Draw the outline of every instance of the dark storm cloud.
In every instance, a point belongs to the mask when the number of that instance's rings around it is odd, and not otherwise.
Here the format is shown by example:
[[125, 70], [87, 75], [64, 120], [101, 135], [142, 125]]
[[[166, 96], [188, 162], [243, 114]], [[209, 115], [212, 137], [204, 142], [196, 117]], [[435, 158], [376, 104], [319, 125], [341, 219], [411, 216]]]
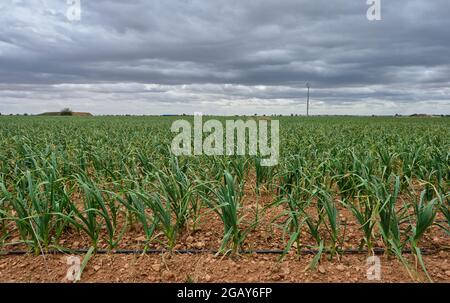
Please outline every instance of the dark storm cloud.
[[56, 106], [69, 105], [98, 113], [112, 113], [133, 110], [133, 101], [137, 112], [158, 113], [158, 103], [162, 112], [171, 111], [167, 104], [175, 105], [176, 110], [194, 111], [196, 107], [228, 114], [234, 110], [272, 112], [297, 112], [298, 105], [304, 102], [304, 82], [309, 81], [313, 84], [317, 113], [370, 113], [388, 113], [418, 111], [448, 113], [450, 106], [449, 83], [450, 67], [449, 0], [408, 0], [394, 1], [381, 0], [383, 21], [369, 22], [366, 18], [366, 0], [317, 0], [311, 1], [289, 0], [273, 1], [251, 0], [244, 1], [230, 0], [181, 0], [147, 1], [81, 0], [82, 15], [80, 22], [69, 22], [65, 15], [68, 7], [65, 0], [4, 0], [0, 6], [0, 111], [39, 111]]

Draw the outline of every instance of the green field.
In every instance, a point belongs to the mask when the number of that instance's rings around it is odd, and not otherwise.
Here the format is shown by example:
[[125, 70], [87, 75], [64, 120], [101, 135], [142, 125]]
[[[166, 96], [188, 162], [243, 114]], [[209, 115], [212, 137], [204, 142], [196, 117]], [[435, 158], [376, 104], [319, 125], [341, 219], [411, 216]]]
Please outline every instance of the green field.
[[[207, 210], [213, 211], [221, 223], [223, 236], [216, 248], [222, 253], [238, 253], [251, 236], [251, 230], [259, 227], [259, 218], [272, 209], [283, 209], [270, 228], [282, 231], [281, 242], [286, 253], [293, 249], [312, 248], [336, 257], [342, 252], [346, 229], [340, 213], [347, 210], [358, 223], [361, 237], [353, 240], [370, 255], [375, 248], [384, 248], [386, 253], [397, 257], [413, 273], [413, 266], [404, 259], [402, 251], [409, 248], [420, 262], [424, 235], [433, 228], [450, 234], [449, 164], [450, 148], [450, 118], [312, 117], [280, 117], [280, 163], [274, 167], [261, 167], [259, 157], [218, 156], [172, 157], [169, 148], [173, 136], [169, 129], [176, 117], [0, 117], [0, 250], [27, 249], [34, 253], [66, 249], [60, 240], [69, 232], [88, 239], [93, 248], [113, 249], [121, 246], [122, 238], [136, 225], [145, 237], [141, 248], [160, 247], [171, 250], [175, 247], [180, 236], [194, 228]], [[250, 224], [241, 211], [249, 199], [257, 200], [262, 194], [271, 196], [271, 202], [260, 206]], [[255, 192], [249, 198], [248, 187]]]

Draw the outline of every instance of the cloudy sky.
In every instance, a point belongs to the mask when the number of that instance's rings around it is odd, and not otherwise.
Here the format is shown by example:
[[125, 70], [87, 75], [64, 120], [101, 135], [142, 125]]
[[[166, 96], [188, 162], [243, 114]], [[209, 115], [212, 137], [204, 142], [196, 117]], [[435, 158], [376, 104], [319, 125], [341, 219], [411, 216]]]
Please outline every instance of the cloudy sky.
[[77, 111], [87, 111], [97, 114], [150, 114], [203, 112], [208, 114], [305, 113], [306, 81], [311, 83], [312, 114], [402, 114], [421, 113], [450, 114], [450, 2], [446, 0], [381, 0], [381, 21], [368, 21], [366, 0], [141, 0], [132, 1], [112, 0], [81, 0], [81, 20], [71, 22], [67, 16], [69, 6], [66, 0], [0, 0], [0, 113], [37, 113], [69, 107]]

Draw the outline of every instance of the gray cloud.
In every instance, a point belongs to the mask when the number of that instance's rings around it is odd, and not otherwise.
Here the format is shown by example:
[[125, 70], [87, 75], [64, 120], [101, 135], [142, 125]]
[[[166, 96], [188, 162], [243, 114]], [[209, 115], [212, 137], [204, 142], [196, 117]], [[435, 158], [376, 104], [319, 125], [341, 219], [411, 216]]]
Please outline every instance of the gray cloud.
[[448, 37], [450, 3], [446, 0], [423, 1], [419, 0], [382, 1], [382, 21], [370, 22], [366, 19], [366, 0], [334, 0], [228, 1], [181, 0], [147, 1], [81, 0], [82, 18], [80, 22], [69, 22], [65, 16], [68, 6], [64, 0], [4, 0], [0, 6], [3, 13], [0, 17], [0, 112], [38, 112], [66, 106], [97, 113], [156, 113], [200, 111], [225, 114], [240, 113], [303, 113], [304, 83], [309, 80], [313, 85], [313, 108], [317, 114], [386, 114], [424, 112], [450, 114], [450, 41]]

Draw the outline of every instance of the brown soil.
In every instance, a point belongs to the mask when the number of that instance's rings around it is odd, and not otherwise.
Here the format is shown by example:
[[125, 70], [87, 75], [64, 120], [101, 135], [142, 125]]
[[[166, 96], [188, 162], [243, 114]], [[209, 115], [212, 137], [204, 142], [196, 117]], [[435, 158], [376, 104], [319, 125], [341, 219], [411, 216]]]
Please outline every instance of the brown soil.
[[[216, 257], [210, 254], [194, 255], [166, 255], [97, 255], [90, 260], [82, 275], [81, 282], [368, 282], [366, 274], [366, 256], [357, 255], [342, 256], [340, 261], [335, 259], [330, 261], [325, 258], [317, 270], [305, 270], [313, 256], [288, 256], [284, 262], [279, 263], [276, 256], [249, 255], [240, 257], [236, 259]], [[0, 257], [0, 282], [67, 282], [66, 275], [68, 268], [66, 256], [54, 255], [47, 255], [45, 259], [41, 256], [18, 256]], [[442, 252], [436, 255], [424, 257], [431, 277], [435, 282], [450, 282], [450, 253]], [[404, 268], [397, 260], [381, 257], [381, 282], [414, 282]]]

